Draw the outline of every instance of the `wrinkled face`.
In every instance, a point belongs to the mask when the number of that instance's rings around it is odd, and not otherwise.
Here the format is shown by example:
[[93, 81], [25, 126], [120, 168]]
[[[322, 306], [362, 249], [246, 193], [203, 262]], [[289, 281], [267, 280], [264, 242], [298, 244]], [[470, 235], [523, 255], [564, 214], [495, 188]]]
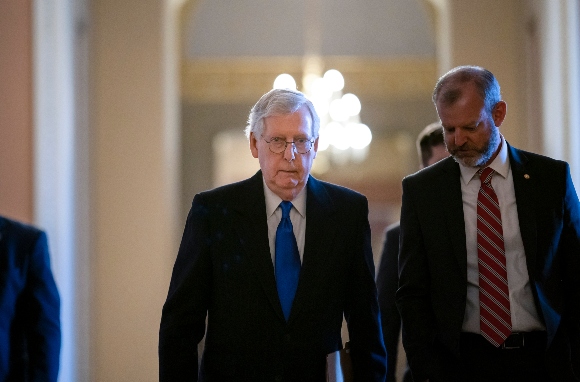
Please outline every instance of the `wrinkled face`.
[[296, 152], [293, 145], [288, 143], [285, 150], [279, 154], [271, 151], [267, 142], [276, 137], [289, 143], [301, 139], [312, 140], [312, 120], [307, 107], [303, 106], [294, 113], [287, 115], [270, 116], [264, 119], [264, 130], [261, 137], [250, 133], [250, 148], [253, 156], [258, 159], [267, 187], [284, 200], [293, 200], [305, 186], [318, 148], [318, 137], [314, 142], [310, 151], [303, 155]]
[[468, 83], [464, 85], [464, 92], [458, 100], [450, 106], [437, 102], [437, 111], [444, 129], [445, 143], [448, 151], [456, 161], [466, 166], [484, 166], [493, 160], [499, 150], [501, 140], [498, 128], [502, 123], [506, 113], [506, 105], [504, 101], [500, 101], [494, 108], [491, 116], [486, 112], [483, 100], [477, 92], [474, 83]]

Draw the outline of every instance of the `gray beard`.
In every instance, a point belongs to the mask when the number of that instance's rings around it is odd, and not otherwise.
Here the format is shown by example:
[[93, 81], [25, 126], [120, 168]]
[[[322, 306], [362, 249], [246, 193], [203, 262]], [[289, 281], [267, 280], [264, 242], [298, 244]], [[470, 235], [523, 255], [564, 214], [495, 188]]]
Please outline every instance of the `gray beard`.
[[489, 161], [495, 152], [499, 145], [501, 141], [501, 136], [497, 127], [495, 127], [492, 132], [490, 138], [479, 157], [467, 158], [459, 158], [454, 155], [453, 157], [455, 161], [467, 167], [478, 167], [482, 166]]

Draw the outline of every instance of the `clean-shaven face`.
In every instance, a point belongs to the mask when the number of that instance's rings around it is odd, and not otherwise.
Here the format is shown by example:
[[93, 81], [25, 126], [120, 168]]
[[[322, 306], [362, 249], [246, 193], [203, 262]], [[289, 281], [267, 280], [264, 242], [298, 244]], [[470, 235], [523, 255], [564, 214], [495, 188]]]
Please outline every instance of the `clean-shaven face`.
[[271, 116], [264, 119], [264, 130], [261, 136], [257, 136], [253, 133], [250, 134], [250, 148], [253, 156], [258, 159], [266, 184], [270, 190], [284, 200], [293, 200], [305, 186], [318, 148], [318, 137], [314, 142], [310, 151], [305, 154], [299, 154], [294, 149], [294, 145], [289, 143], [281, 154], [270, 151], [268, 142], [273, 138], [279, 138], [287, 142], [291, 142], [301, 139], [313, 140], [312, 131], [312, 120], [307, 106], [303, 106], [292, 114]]

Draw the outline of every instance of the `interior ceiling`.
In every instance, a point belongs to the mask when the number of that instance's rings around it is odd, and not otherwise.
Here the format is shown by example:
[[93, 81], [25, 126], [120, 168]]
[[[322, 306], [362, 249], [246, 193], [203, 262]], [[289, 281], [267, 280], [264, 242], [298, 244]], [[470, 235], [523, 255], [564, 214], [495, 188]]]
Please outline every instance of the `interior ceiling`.
[[310, 51], [325, 56], [370, 56], [389, 57], [406, 56], [435, 57], [435, 41], [423, 0], [281, 0], [277, 1], [255, 0], [234, 1], [226, 0], [200, 0], [191, 10], [185, 32], [184, 51], [187, 59], [214, 57], [258, 56], [301, 56]]

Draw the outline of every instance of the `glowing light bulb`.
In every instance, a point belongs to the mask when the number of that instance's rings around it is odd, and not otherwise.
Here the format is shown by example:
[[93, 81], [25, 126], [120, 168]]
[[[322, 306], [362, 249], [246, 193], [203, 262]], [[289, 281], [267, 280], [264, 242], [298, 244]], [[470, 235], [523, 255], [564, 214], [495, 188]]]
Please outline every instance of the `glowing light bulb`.
[[348, 149], [350, 145], [349, 142], [348, 136], [347, 136], [345, 127], [341, 124], [337, 122], [330, 122], [326, 127], [329, 134], [330, 143], [336, 148], [340, 150], [344, 150]]
[[318, 77], [312, 81], [311, 86], [311, 93], [313, 98], [322, 99], [329, 99], [332, 95], [332, 91], [328, 85], [328, 83], [322, 78]]
[[355, 149], [360, 149], [364, 148], [369, 145], [372, 140], [372, 134], [370, 129], [367, 125], [360, 123], [352, 123], [347, 125], [345, 129], [345, 133], [349, 138], [349, 146]]
[[330, 144], [330, 138], [329, 133], [327, 130], [327, 126], [321, 126], [319, 131], [318, 144], [318, 151], [323, 151], [327, 150]]
[[359, 98], [355, 95], [351, 93], [347, 93], [342, 96], [342, 102], [346, 112], [349, 116], [355, 116], [359, 114], [361, 110], [361, 104]]
[[349, 116], [342, 100], [343, 99], [335, 99], [330, 103], [329, 110], [329, 114], [330, 116], [334, 121], [343, 122], [347, 120]]
[[344, 78], [341, 73], [337, 70], [333, 69], [331, 69], [326, 72], [325, 73], [323, 77], [324, 81], [328, 84], [329, 88], [333, 91], [339, 91], [343, 89], [344, 85]]
[[275, 80], [273, 85], [273, 89], [289, 89], [296, 90], [297, 88], [296, 82], [293, 77], [289, 74], [284, 73], [277, 76]]

